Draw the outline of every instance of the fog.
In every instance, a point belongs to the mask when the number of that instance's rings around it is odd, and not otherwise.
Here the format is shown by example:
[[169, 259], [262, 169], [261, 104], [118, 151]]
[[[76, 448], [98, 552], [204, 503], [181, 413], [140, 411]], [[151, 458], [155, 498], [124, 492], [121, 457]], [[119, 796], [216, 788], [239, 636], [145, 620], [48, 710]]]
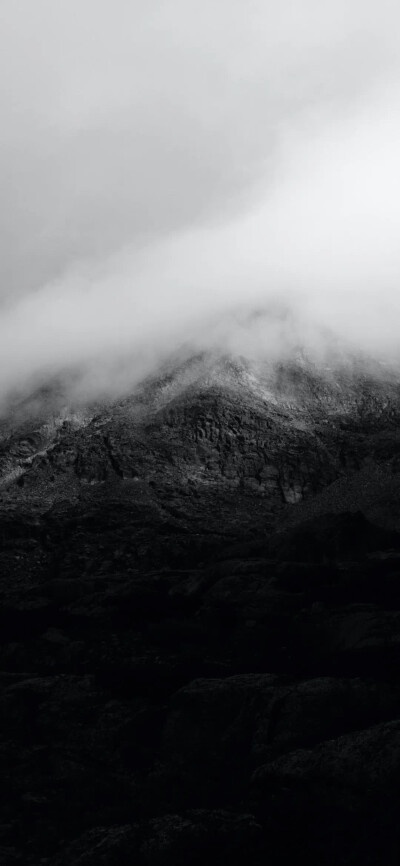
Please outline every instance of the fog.
[[0, 108], [2, 125], [0, 222], [0, 402], [13, 389], [28, 389], [36, 382], [74, 369], [90, 396], [127, 387], [181, 346], [284, 353], [294, 344], [320, 350], [327, 332], [346, 350], [361, 351], [383, 359], [397, 357], [400, 314], [400, 60], [397, 56], [400, 33], [400, 10], [394, 0], [221, 0], [194, 2], [178, 0], [16, 0], [0, 7]]

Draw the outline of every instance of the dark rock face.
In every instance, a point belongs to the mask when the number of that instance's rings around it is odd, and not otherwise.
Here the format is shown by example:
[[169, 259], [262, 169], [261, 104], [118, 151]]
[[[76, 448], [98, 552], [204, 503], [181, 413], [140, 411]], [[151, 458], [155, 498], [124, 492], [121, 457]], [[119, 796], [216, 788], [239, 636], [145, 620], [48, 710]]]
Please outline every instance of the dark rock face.
[[266, 371], [239, 361], [198, 358], [142, 385], [135, 394], [113, 405], [64, 410], [47, 403], [30, 414], [12, 414], [2, 422], [0, 529], [0, 645], [1, 781], [4, 805], [0, 849], [5, 863], [54, 866], [208, 864], [282, 864], [300, 856], [311, 865], [399, 863], [400, 648], [400, 500], [398, 495], [400, 390], [396, 382], [377, 380], [343, 368], [323, 375], [310, 366], [292, 364]]

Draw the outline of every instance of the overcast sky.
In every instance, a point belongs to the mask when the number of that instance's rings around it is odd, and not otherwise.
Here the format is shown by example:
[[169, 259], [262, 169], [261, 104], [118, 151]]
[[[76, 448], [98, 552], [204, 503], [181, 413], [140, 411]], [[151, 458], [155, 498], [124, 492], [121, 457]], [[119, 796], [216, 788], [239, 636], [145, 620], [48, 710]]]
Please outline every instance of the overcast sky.
[[0, 102], [1, 124], [0, 183], [0, 397], [11, 387], [27, 384], [34, 373], [54, 373], [75, 362], [100, 370], [125, 351], [134, 353], [138, 370], [195, 333], [210, 334], [210, 322], [234, 308], [262, 307], [274, 298], [288, 299], [303, 321], [330, 326], [355, 346], [380, 354], [397, 349], [400, 313], [400, 6], [393, 0], [168, 0], [4, 0], [0, 5]]

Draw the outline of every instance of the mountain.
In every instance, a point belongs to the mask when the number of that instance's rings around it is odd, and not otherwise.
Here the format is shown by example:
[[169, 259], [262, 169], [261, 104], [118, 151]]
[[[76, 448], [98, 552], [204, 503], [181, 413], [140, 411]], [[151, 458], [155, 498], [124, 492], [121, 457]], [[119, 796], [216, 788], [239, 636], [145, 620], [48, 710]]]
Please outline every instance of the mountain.
[[72, 401], [62, 383], [51, 383], [9, 405], [0, 422], [1, 645], [3, 790], [6, 807], [0, 838], [5, 862], [56, 866], [137, 863], [144, 866], [177, 864], [289, 862], [301, 849], [309, 864], [397, 862], [400, 765], [400, 691], [397, 672], [400, 660], [400, 376], [384, 365], [336, 355], [319, 362], [299, 351], [281, 362], [213, 352], [175, 358], [118, 400]]
[[[35, 399], [12, 412], [1, 424], [0, 481], [4, 503], [33, 502], [46, 509], [61, 499], [78, 500], [88, 486], [116, 484], [124, 497], [124, 482], [139, 482], [148, 486], [207, 489], [214, 492], [251, 491], [275, 503], [301, 501], [339, 476], [341, 470], [355, 468], [370, 455], [379, 461], [395, 456], [396, 426], [400, 400], [400, 388], [393, 376], [377, 377], [354, 368], [320, 369], [302, 360], [285, 364], [252, 363], [240, 358], [203, 356], [192, 358], [142, 383], [133, 394], [118, 402], [76, 407], [62, 405], [59, 394], [51, 405], [51, 393], [35, 395]], [[130, 484], [128, 497], [134, 495]]]

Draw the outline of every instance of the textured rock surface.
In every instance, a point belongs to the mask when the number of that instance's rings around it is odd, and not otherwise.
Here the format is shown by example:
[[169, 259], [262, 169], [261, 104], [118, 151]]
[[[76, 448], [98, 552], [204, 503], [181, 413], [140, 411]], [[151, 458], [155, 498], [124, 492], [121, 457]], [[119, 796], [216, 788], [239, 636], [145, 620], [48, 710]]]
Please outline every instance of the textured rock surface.
[[0, 847], [4, 862], [32, 866], [215, 864], [282, 864], [300, 856], [310, 864], [397, 864], [399, 858], [400, 570], [397, 418], [400, 410], [399, 389], [393, 381], [376, 381], [357, 370], [318, 371], [303, 362], [271, 370], [232, 360], [198, 358], [151, 381], [117, 404], [75, 409], [65, 408], [61, 397], [36, 400], [10, 414], [1, 426], [0, 585], [1, 782], [4, 802]]

